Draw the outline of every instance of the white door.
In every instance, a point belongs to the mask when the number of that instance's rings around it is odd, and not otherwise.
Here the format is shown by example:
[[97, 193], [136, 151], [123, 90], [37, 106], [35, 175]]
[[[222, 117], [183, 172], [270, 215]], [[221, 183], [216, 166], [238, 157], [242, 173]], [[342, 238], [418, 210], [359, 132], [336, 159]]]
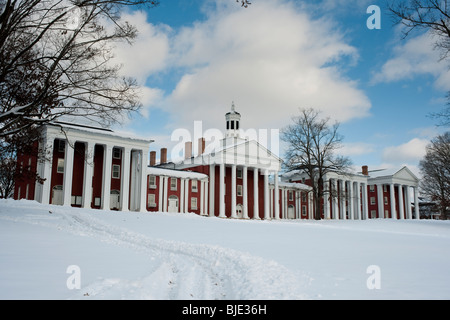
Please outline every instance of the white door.
[[295, 211], [294, 206], [290, 205], [288, 208], [288, 219], [295, 219]]
[[61, 186], [54, 186], [52, 192], [52, 199], [51, 203], [54, 205], [63, 205], [63, 187]]
[[242, 205], [238, 204], [240, 205], [237, 205], [236, 210], [236, 216], [240, 219], [244, 218], [243, 217], [243, 209]]
[[119, 210], [120, 208], [120, 192], [116, 190], [112, 190], [110, 196], [110, 209], [115, 210]]
[[175, 213], [179, 211], [178, 208], [178, 198], [175, 196], [170, 196], [168, 200], [168, 212], [173, 213]]

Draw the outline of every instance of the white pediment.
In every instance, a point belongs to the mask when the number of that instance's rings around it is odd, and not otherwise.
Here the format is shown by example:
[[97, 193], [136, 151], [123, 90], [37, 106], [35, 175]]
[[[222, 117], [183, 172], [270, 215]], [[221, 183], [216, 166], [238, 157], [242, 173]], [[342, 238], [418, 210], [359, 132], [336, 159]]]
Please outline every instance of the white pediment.
[[407, 167], [403, 167], [403, 168], [396, 172], [393, 176], [394, 179], [398, 180], [407, 181], [411, 181], [418, 182], [419, 180]]

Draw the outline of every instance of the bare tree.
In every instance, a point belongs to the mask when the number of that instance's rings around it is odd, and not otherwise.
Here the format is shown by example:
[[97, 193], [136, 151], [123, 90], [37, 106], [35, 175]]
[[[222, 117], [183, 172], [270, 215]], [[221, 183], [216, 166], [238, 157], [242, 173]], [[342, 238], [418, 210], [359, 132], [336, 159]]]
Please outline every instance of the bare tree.
[[338, 122], [330, 126], [330, 118], [321, 118], [321, 114], [313, 109], [304, 109], [300, 111], [300, 115], [293, 118], [293, 124], [288, 126], [282, 130], [281, 138], [288, 144], [287, 148], [285, 165], [288, 170], [299, 170], [310, 177], [315, 207], [315, 219], [320, 220], [322, 209], [322, 200], [325, 192], [330, 192], [323, 189], [323, 179], [326, 174], [330, 172], [336, 172], [345, 174], [351, 166], [351, 162], [349, 158], [337, 155], [336, 151], [341, 147], [342, 137], [338, 132], [339, 126]]
[[0, 137], [11, 135], [35, 125], [52, 121], [64, 115], [69, 115], [94, 120], [103, 124], [114, 122], [120, 114], [139, 110], [140, 102], [136, 82], [132, 79], [119, 76], [120, 66], [111, 63], [113, 44], [119, 41], [131, 41], [136, 37], [137, 31], [130, 23], [121, 20], [120, 7], [138, 5], [155, 6], [158, 2], [146, 0], [0, 0]]
[[450, 218], [450, 132], [446, 132], [446, 133], [437, 137], [431, 141], [430, 145], [427, 146], [426, 155], [419, 165], [423, 177], [420, 185], [422, 194], [430, 198], [429, 200], [436, 202], [438, 205], [441, 216], [444, 219]]
[[[429, 31], [436, 36], [436, 41], [435, 46], [441, 53], [441, 60], [449, 59], [450, 53], [450, 0], [395, 0], [388, 3], [388, 9], [396, 24], [400, 23], [404, 25], [404, 38], [406, 38], [409, 34], [415, 30], [422, 30]], [[448, 104], [441, 112], [431, 114], [431, 116], [439, 120], [439, 126], [450, 126], [450, 91], [447, 96]]]

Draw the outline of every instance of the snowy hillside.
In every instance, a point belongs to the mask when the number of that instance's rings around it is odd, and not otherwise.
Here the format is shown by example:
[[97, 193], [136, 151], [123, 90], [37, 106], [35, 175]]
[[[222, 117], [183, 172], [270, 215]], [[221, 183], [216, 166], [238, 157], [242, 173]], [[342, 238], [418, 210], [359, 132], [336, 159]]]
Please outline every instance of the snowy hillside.
[[[434, 221], [399, 221], [381, 220], [359, 221], [247, 221], [206, 218], [193, 215], [108, 212], [42, 205], [28, 201], [0, 200], [0, 299], [236, 299], [240, 300], [269, 299], [450, 299], [450, 223]], [[70, 289], [73, 279], [80, 280], [80, 288]]]

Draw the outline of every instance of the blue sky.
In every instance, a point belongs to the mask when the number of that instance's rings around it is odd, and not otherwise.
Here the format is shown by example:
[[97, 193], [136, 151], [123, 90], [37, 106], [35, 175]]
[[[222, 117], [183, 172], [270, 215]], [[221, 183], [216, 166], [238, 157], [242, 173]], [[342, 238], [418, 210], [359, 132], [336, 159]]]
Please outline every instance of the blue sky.
[[[224, 129], [224, 114], [229, 111], [233, 100], [242, 116], [241, 126], [250, 129], [280, 129], [289, 124], [300, 108], [311, 107], [322, 111], [324, 115], [341, 123], [340, 132], [344, 137], [344, 146], [340, 152], [349, 156], [356, 167], [367, 165], [371, 168], [385, 168], [407, 166], [417, 173], [418, 162], [424, 154], [426, 145], [431, 138], [445, 129], [435, 127], [436, 121], [427, 116], [444, 108], [446, 91], [450, 90], [450, 74], [448, 61], [439, 62], [439, 53], [433, 50], [431, 37], [427, 34], [415, 33], [403, 40], [400, 26], [394, 26], [385, 9], [384, 1], [350, 0], [297, 1], [279, 0], [254, 0], [246, 10], [233, 0], [162, 0], [159, 7], [145, 11], [124, 12], [123, 17], [137, 27], [140, 33], [132, 47], [124, 44], [117, 48], [117, 61], [123, 64], [122, 74], [136, 77], [142, 86], [143, 108], [140, 114], [135, 114], [118, 129], [156, 140], [152, 149], [174, 146], [171, 135], [178, 127], [194, 132], [194, 121], [202, 121], [203, 129], [213, 128]], [[370, 15], [366, 11], [371, 4], [381, 7], [381, 30], [369, 30], [365, 24]]]

